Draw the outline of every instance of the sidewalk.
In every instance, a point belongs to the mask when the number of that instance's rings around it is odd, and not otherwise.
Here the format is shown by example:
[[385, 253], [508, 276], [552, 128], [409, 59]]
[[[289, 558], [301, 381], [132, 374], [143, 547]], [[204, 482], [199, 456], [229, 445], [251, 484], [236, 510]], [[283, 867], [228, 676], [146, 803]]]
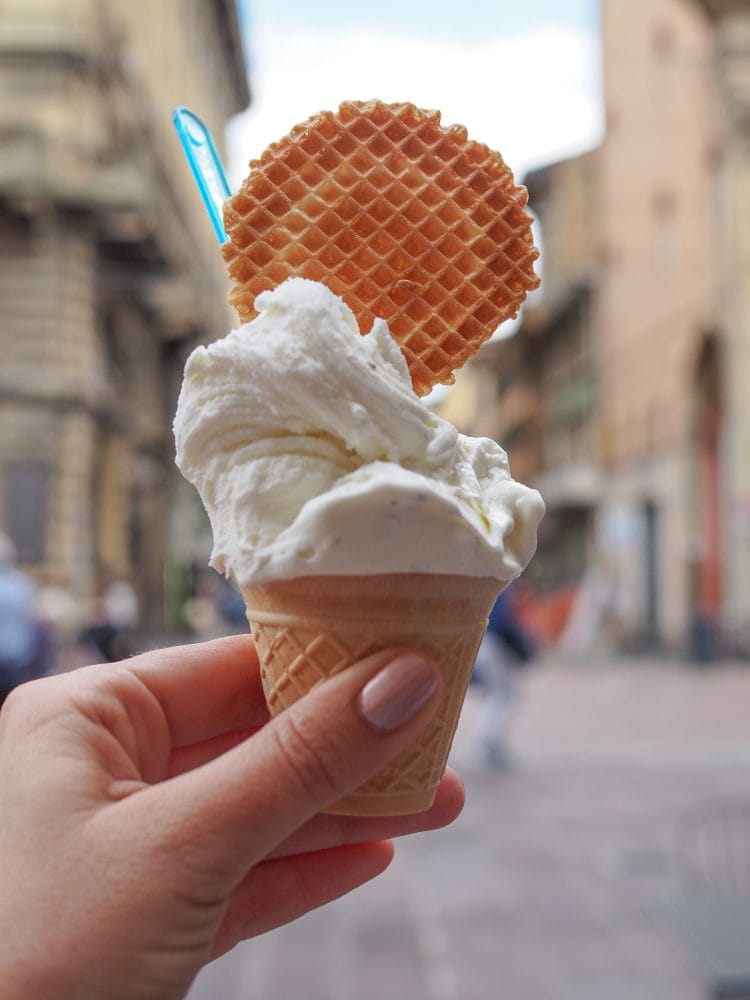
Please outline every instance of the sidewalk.
[[243, 945], [201, 973], [189, 1000], [527, 1000], [701, 1000], [703, 994], [674, 943], [649, 915], [654, 902], [678, 887], [673, 865], [676, 832], [686, 811], [705, 800], [750, 793], [750, 668], [727, 666], [704, 672], [657, 662], [633, 661], [594, 669], [550, 665], [531, 670], [512, 738], [517, 765], [506, 772], [489, 772], [476, 766], [471, 728], [480, 694], [472, 689], [455, 743], [454, 761], [466, 778], [468, 806], [453, 828], [400, 841], [390, 871], [344, 900], [308, 915], [299, 922]]

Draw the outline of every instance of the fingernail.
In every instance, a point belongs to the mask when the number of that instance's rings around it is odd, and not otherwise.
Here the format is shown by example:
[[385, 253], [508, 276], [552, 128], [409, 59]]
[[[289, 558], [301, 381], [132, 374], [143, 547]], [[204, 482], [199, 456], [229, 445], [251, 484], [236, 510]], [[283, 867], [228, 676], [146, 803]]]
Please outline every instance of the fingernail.
[[357, 700], [358, 712], [367, 725], [378, 735], [385, 735], [394, 732], [412, 718], [433, 696], [439, 685], [439, 676], [431, 662], [416, 654], [404, 653], [397, 656], [365, 685]]

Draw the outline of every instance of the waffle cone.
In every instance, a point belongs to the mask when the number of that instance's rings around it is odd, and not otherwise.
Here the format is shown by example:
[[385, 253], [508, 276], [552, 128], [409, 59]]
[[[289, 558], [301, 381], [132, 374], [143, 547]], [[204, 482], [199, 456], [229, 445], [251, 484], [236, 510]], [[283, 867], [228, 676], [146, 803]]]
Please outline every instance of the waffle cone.
[[329, 812], [353, 815], [392, 815], [422, 811], [432, 804], [445, 767], [475, 659], [491, 608], [503, 582], [489, 578], [406, 573], [367, 576], [305, 577], [243, 589], [249, 621], [256, 640], [265, 695], [272, 715], [278, 714], [320, 683], [378, 650], [391, 647], [407, 647], [425, 653], [437, 663], [443, 678], [443, 693], [437, 713], [415, 743], [353, 793], [329, 808]]
[[527, 293], [540, 283], [532, 268], [538, 253], [533, 245], [526, 189], [515, 184], [512, 173], [499, 154], [470, 139], [462, 126], [442, 127], [439, 112], [420, 110], [410, 103], [388, 104], [376, 101], [342, 103], [337, 112], [323, 111], [299, 125], [250, 164], [250, 173], [238, 191], [225, 202], [224, 223], [228, 238], [222, 249], [233, 285], [228, 299], [244, 323], [255, 317], [254, 297], [295, 275], [324, 283], [350, 306], [363, 333], [368, 333], [376, 316], [386, 320], [407, 361], [415, 391], [423, 396], [437, 383], [453, 383], [453, 373], [471, 357], [505, 319], [515, 316]]

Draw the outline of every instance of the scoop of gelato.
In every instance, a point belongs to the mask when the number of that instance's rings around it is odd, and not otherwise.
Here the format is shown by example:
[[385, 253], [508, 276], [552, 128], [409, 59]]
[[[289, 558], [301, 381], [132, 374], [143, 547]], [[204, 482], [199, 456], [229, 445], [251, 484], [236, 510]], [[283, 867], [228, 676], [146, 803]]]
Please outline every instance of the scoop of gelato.
[[431, 411], [414, 393], [406, 363], [382, 319], [363, 337], [348, 306], [322, 284], [296, 277], [256, 297], [257, 318], [209, 346], [197, 348], [188, 359], [174, 424], [178, 467], [199, 491], [211, 521], [214, 543], [211, 564], [242, 586], [300, 576], [399, 573], [446, 573], [511, 580], [524, 569], [536, 548], [536, 529], [545, 508], [538, 492], [512, 480], [505, 451], [491, 439], [466, 437]]

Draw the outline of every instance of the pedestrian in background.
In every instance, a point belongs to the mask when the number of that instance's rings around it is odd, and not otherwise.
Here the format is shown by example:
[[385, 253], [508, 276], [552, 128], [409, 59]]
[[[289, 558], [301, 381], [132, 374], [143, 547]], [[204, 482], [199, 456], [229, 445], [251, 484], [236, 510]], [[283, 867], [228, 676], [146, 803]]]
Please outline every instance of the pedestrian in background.
[[14, 544], [4, 535], [0, 535], [0, 705], [13, 688], [37, 675], [36, 667], [39, 639], [34, 612], [34, 586], [30, 579], [15, 566], [16, 554]]
[[89, 611], [88, 620], [80, 635], [80, 649], [84, 663], [105, 662], [116, 662], [134, 654], [137, 650], [136, 624], [137, 620], [137, 606], [134, 593], [128, 584], [118, 581], [109, 584], [101, 581], [97, 586]]
[[509, 765], [510, 759], [506, 744], [507, 727], [516, 710], [520, 695], [520, 669], [535, 656], [535, 645], [531, 637], [519, 620], [512, 586], [500, 594], [489, 616], [488, 627], [479, 649], [475, 666], [476, 681], [485, 689], [477, 722], [477, 733], [483, 763], [500, 769]]

